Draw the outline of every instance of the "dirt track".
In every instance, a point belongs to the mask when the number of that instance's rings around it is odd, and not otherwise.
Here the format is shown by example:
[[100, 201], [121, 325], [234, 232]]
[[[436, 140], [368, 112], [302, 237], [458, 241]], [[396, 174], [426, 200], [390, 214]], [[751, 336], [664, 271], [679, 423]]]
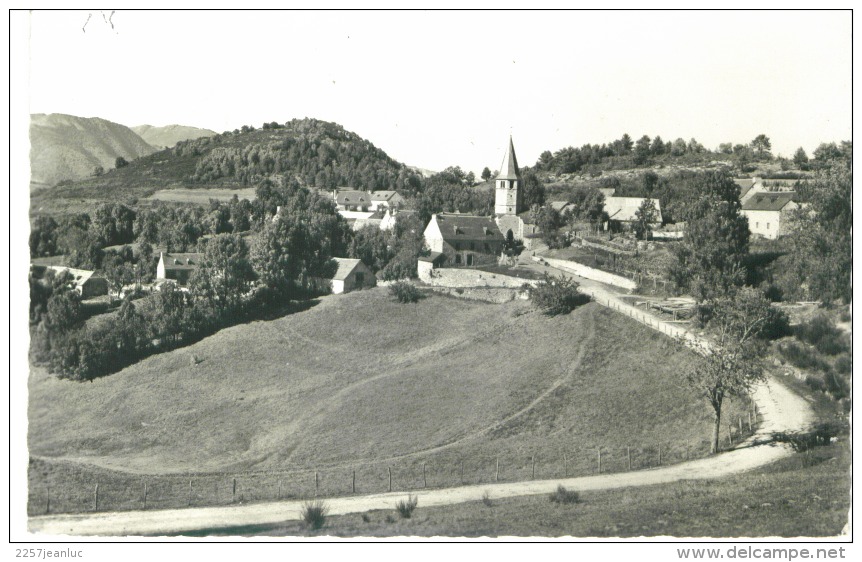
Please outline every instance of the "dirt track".
[[[575, 478], [490, 484], [418, 491], [419, 505], [427, 507], [477, 501], [487, 492], [492, 499], [550, 493], [559, 485], [581, 491], [644, 486], [690, 479], [706, 479], [722, 477], [764, 466], [792, 453], [790, 449], [772, 444], [757, 444], [777, 430], [792, 431], [804, 429], [814, 421], [814, 415], [807, 402], [777, 381], [773, 380], [756, 388], [753, 396], [762, 417], [757, 434], [732, 451], [708, 458], [655, 469]], [[105, 536], [155, 535], [214, 528], [273, 523], [299, 519], [303, 501], [284, 501], [243, 506], [45, 516], [30, 517], [28, 527], [30, 532], [50, 535]], [[336, 515], [382, 509], [393, 509], [397, 501], [406, 497], [406, 492], [399, 492], [327, 499], [330, 515]], [[624, 303], [604, 287], [588, 282], [581, 286], [600, 303], [623, 312], [641, 314], [638, 310]], [[662, 323], [650, 317], [644, 319], [645, 324], [669, 334], [683, 336], [684, 330], [675, 325]], [[683, 337], [694, 338], [689, 332]]]

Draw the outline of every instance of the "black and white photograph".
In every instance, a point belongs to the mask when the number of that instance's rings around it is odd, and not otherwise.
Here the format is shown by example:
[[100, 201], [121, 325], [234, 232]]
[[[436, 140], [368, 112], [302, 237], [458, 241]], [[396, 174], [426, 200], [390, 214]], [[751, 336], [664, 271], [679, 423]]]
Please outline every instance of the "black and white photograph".
[[853, 11], [849, 10], [45, 10], [10, 10], [10, 540], [46, 548], [28, 557], [84, 557], [89, 542], [195, 543], [320, 542], [583, 542], [599, 557], [606, 545], [662, 547], [661, 558], [794, 558], [844, 558], [852, 540], [852, 240]]

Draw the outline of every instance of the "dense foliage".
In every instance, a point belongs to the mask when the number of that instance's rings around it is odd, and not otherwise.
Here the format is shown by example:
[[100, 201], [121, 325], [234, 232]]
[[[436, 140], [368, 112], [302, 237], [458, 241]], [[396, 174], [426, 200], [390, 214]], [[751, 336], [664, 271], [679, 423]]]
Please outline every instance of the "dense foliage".
[[578, 306], [589, 302], [589, 297], [578, 291], [578, 283], [562, 275], [556, 277], [544, 274], [543, 278], [530, 290], [530, 296], [535, 306], [548, 316], [554, 316], [568, 313]]

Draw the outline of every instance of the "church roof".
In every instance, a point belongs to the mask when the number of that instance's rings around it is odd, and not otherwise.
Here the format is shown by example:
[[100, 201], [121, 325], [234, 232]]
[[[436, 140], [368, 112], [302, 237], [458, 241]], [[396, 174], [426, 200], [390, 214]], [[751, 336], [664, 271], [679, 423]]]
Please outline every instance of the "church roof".
[[508, 150], [504, 157], [500, 170], [500, 172], [496, 179], [503, 180], [515, 180], [520, 179], [520, 175], [512, 139], [510, 135], [510, 140]]

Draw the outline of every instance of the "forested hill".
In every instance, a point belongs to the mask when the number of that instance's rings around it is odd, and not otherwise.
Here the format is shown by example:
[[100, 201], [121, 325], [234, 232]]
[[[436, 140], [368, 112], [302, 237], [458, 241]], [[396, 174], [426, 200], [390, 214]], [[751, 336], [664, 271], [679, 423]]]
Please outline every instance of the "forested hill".
[[50, 197], [81, 198], [100, 198], [143, 197], [157, 189], [176, 187], [234, 188], [240, 186], [253, 186], [266, 177], [288, 175], [293, 176], [303, 185], [327, 189], [342, 185], [371, 190], [414, 188], [421, 181], [418, 174], [390, 157], [367, 140], [337, 124], [313, 119], [296, 119], [283, 124], [267, 123], [259, 128], [244, 126], [240, 129], [206, 137], [180, 142], [175, 146], [136, 160], [123, 167], [52, 190]]

